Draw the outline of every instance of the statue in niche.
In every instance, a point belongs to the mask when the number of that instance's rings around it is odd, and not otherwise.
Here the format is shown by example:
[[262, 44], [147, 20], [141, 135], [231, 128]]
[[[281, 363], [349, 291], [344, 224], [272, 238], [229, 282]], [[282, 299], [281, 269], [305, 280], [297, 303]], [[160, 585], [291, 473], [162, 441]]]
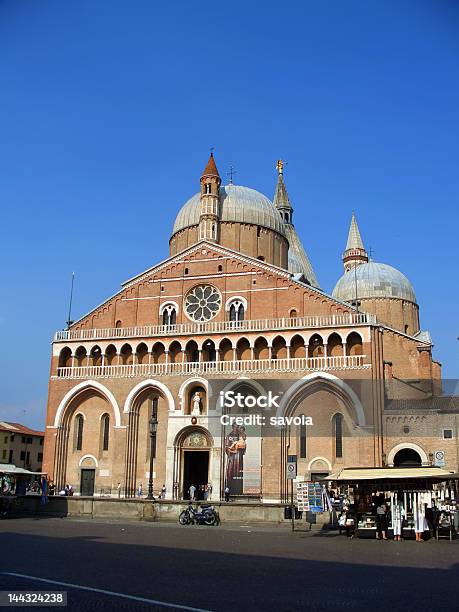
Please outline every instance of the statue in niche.
[[200, 392], [195, 392], [193, 396], [192, 397], [192, 406], [191, 415], [194, 416], [200, 416], [201, 412], [201, 396]]

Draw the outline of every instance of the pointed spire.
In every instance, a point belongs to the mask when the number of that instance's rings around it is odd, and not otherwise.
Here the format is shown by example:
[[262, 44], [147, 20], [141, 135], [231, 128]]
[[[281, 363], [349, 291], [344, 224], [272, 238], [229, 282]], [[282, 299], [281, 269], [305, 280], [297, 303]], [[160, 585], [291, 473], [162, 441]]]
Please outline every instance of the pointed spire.
[[292, 219], [293, 209], [290, 202], [283, 175], [284, 162], [282, 160], [278, 160], [276, 166], [278, 173], [278, 178], [275, 191], [274, 200], [274, 205], [279, 211], [285, 223], [292, 223]]
[[358, 248], [359, 249], [364, 249], [363, 243], [359, 229], [354, 211], [353, 210], [352, 217], [348, 237], [346, 248], [345, 250], [354, 249]]
[[220, 176], [214, 159], [213, 152], [212, 150], [210, 156], [210, 157], [202, 175], [203, 177], [206, 176], [215, 176], [219, 177]]
[[346, 248], [343, 254], [343, 263], [346, 272], [359, 265], [366, 263], [369, 261], [367, 252], [364, 246], [356, 219], [355, 213], [353, 211], [347, 241]]

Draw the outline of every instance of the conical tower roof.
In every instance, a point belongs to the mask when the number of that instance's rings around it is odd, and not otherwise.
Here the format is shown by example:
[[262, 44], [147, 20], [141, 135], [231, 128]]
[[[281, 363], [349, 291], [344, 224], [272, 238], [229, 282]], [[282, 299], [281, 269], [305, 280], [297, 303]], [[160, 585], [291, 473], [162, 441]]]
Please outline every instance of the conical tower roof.
[[359, 229], [356, 218], [355, 214], [353, 211], [347, 242], [345, 251], [352, 249], [360, 249], [364, 250], [364, 246]]
[[203, 172], [202, 176], [215, 176], [219, 177], [220, 176], [214, 159], [213, 153], [211, 153], [210, 156], [209, 160]]
[[283, 174], [279, 173], [274, 198], [274, 205], [278, 208], [287, 208], [291, 209], [292, 207], [289, 198], [285, 183], [283, 178]]

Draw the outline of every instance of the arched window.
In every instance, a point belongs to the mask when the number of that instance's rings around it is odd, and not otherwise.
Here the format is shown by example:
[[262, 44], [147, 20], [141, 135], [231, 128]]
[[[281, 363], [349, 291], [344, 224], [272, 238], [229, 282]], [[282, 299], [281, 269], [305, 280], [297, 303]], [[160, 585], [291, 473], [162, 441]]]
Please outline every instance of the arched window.
[[110, 418], [108, 414], [104, 414], [102, 417], [101, 422], [102, 444], [102, 450], [104, 451], [108, 451], [109, 445], [109, 438], [110, 422]]
[[307, 428], [306, 424], [301, 424], [299, 433], [300, 437], [300, 458], [306, 458], [307, 456]]
[[75, 421], [75, 446], [76, 450], [82, 450], [83, 437], [84, 417], [80, 414], [76, 416]]
[[342, 414], [338, 413], [333, 416], [333, 431], [335, 451], [335, 458], [343, 458], [343, 418]]
[[[151, 416], [154, 416], [157, 420], [158, 416], [158, 401], [159, 401], [157, 396], [156, 396], [151, 399]], [[156, 432], [153, 437], [152, 446], [152, 454], [153, 458], [156, 458]]]
[[236, 300], [231, 303], [229, 310], [229, 317], [230, 321], [234, 321], [239, 322], [244, 320], [245, 312], [243, 302]]
[[162, 313], [162, 324], [165, 325], [175, 325], [176, 323], [176, 315], [177, 317], [176, 309], [173, 305], [169, 304], [164, 307]]

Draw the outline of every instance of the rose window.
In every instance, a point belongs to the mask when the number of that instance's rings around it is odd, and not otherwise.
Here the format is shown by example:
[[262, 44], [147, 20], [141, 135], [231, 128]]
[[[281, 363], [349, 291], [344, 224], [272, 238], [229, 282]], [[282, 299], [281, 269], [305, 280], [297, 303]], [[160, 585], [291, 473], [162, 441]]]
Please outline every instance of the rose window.
[[185, 300], [185, 309], [188, 316], [195, 321], [207, 321], [213, 318], [218, 312], [221, 306], [221, 297], [218, 291], [214, 287], [207, 285], [199, 285], [189, 292]]

